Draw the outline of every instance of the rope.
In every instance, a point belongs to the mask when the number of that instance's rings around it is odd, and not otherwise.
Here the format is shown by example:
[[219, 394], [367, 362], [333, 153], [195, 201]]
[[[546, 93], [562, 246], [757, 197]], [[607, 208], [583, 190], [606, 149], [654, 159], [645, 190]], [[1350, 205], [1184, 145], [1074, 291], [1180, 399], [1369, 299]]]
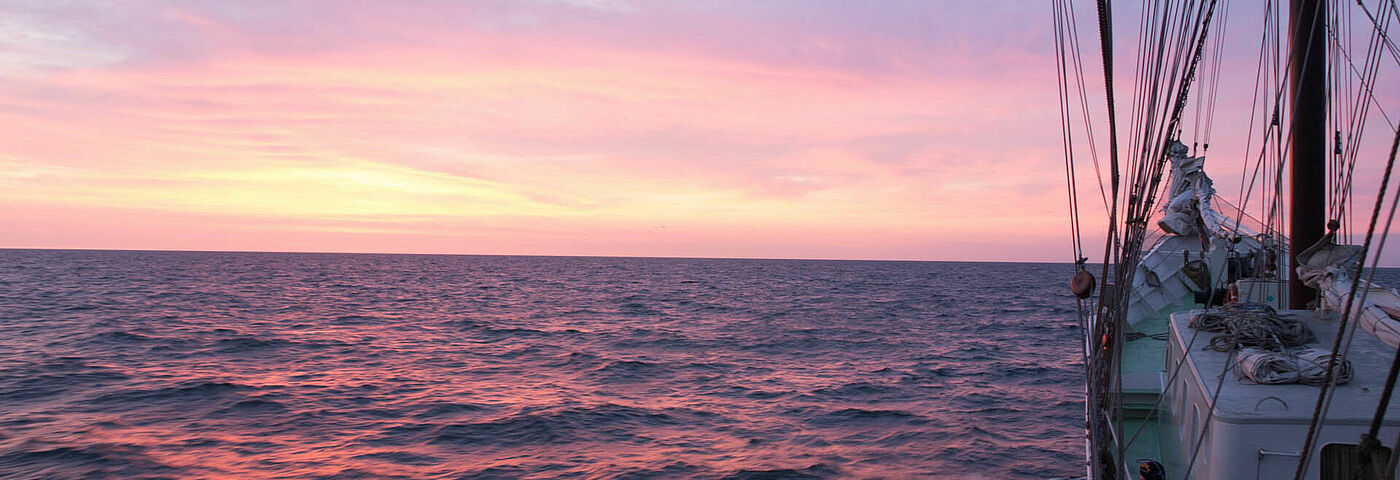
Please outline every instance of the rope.
[[1107, 197], [1107, 188], [1104, 183], [1096, 141], [1094, 137], [1094, 126], [1090, 112], [1088, 90], [1086, 84], [1077, 26], [1078, 22], [1073, 3], [1061, 1], [1062, 6], [1067, 10], [1067, 21], [1061, 22], [1068, 27], [1068, 43], [1074, 53], [1069, 57], [1073, 60], [1077, 89], [1089, 152], [1095, 172], [1105, 212], [1109, 209], [1109, 203]]
[[1073, 134], [1069, 93], [1069, 84], [1066, 47], [1067, 21], [1061, 1], [1057, 0], [1051, 3], [1054, 9], [1053, 22], [1056, 33], [1055, 41], [1059, 103], [1061, 120], [1062, 140], [1065, 153], [1066, 190], [1070, 207], [1070, 229], [1072, 245], [1072, 260], [1082, 259], [1082, 247], [1079, 208], [1075, 176], [1073, 148]]
[[[1394, 43], [1384, 33], [1387, 28], [1382, 27], [1380, 22], [1360, 0], [1356, 0], [1358, 5], [1366, 15], [1376, 29], [1382, 33], [1381, 39], [1382, 43], [1392, 55], [1398, 65], [1400, 65], [1400, 53]], [[1386, 12], [1382, 12], [1382, 18], [1384, 18]]]
[[[1262, 117], [1267, 118], [1262, 122], [1260, 152], [1254, 164], [1253, 174], [1249, 174], [1249, 162], [1243, 162], [1242, 178], [1248, 178], [1248, 190], [1241, 181], [1238, 202], [1240, 206], [1235, 217], [1234, 230], [1239, 229], [1253, 194], [1256, 182], [1260, 177], [1261, 169], [1273, 172], [1273, 168], [1264, 169], [1269, 148], [1269, 140], [1278, 125], [1278, 107], [1283, 95], [1283, 83], [1267, 77], [1268, 67], [1273, 66], [1277, 69], [1278, 58], [1276, 45], [1272, 51], [1273, 56], [1268, 48], [1270, 38], [1277, 39], [1279, 25], [1275, 18], [1277, 13], [1274, 2], [1270, 1], [1265, 4], [1263, 19], [1264, 27], [1261, 37], [1251, 108], [1249, 130], [1246, 136], [1245, 155], [1249, 156], [1252, 149], [1252, 145], [1256, 115], [1259, 111], [1259, 101], [1261, 97], [1266, 101], [1264, 107], [1269, 107], [1267, 93], [1272, 93], [1273, 104]], [[1272, 209], [1266, 210], [1261, 207], [1266, 228], [1260, 234], [1271, 234], [1274, 220], [1274, 213]], [[1264, 201], [1268, 200], [1268, 178], [1264, 176], [1264, 184], [1261, 188], [1261, 196]], [[1265, 92], [1264, 87], [1266, 79], [1269, 85], [1277, 85], [1272, 92]], [[1277, 202], [1268, 202], [1272, 207]]]
[[[1383, 9], [1379, 21], [1358, 1], [1373, 27], [1360, 77], [1362, 95], [1356, 96], [1348, 122], [1349, 132], [1359, 132], [1365, 127], [1374, 98], [1373, 92], [1378, 75], [1383, 49], [1387, 46], [1394, 48], [1387, 35], [1391, 11]], [[1344, 151], [1345, 158], [1341, 160], [1347, 165], [1341, 188], [1343, 193], [1351, 191], [1352, 175], [1359, 152], [1361, 135], [1348, 135]], [[1333, 210], [1332, 218], [1344, 218], [1347, 202], [1338, 202]], [[1390, 123], [1389, 115], [1375, 103], [1384, 118]], [[1390, 51], [1400, 64], [1400, 57], [1395, 57], [1395, 51]]]
[[[1208, 2], [1190, 2], [1145, 9], [1141, 19], [1140, 52], [1132, 124], [1142, 128], [1134, 128], [1130, 139], [1135, 151], [1126, 171], [1131, 187], [1119, 194], [1116, 172], [1114, 179], [1114, 197], [1105, 251], [1105, 280], [1109, 263], [1115, 266], [1115, 281], [1103, 284], [1130, 285], [1141, 257], [1150, 216], [1163, 186], [1161, 180], [1166, 159], [1167, 138], [1173, 134], [1188, 103], [1191, 84], [1201, 60], [1215, 10], [1216, 0]], [[1096, 343], [1095, 357], [1108, 359], [1094, 366], [1093, 385], [1121, 387], [1121, 362], [1116, 361], [1126, 340], [1123, 315], [1126, 311], [1127, 289], [1117, 289], [1099, 303], [1098, 327], [1093, 338]], [[1121, 395], [1109, 395], [1093, 405], [1095, 412], [1112, 412], [1112, 420], [1122, 422]], [[1121, 462], [1103, 460], [1112, 453], [1095, 451], [1094, 465], [1105, 475], [1121, 476]], [[1118, 234], [1117, 208], [1120, 203], [1124, 206], [1122, 233]], [[1107, 12], [1106, 2], [1100, 1], [1101, 29], [1106, 30], [1103, 20]], [[1116, 457], [1121, 458], [1126, 445], [1119, 442]], [[1110, 129], [1116, 126], [1111, 116]]]
[[1103, 440], [1111, 435], [1103, 426], [1099, 413], [1104, 407], [1102, 398], [1098, 396], [1099, 389], [1094, 386], [1104, 384], [1100, 366], [1102, 344], [1097, 341], [1101, 338], [1107, 338], [1108, 331], [1117, 329], [1108, 328], [1104, 297], [1108, 291], [1107, 280], [1112, 258], [1116, 258], [1118, 247], [1116, 232], [1120, 178], [1117, 133], [1116, 110], [1114, 96], [1112, 21], [1111, 7], [1108, 0], [1098, 0], [1097, 4], [1107, 112], [1109, 125], [1110, 184], [1112, 200], [1108, 212], [1108, 231], [1105, 237], [1104, 260], [1100, 278], [1104, 279], [1100, 286], [1100, 301], [1095, 309], [1098, 313], [1088, 347], [1092, 348], [1091, 363], [1085, 365], [1091, 376], [1086, 398], [1093, 414], [1088, 416], [1090, 441], [1091, 471], [1113, 472], [1112, 479], [1121, 476], [1117, 462], [1111, 458], [1105, 461]]
[[[1372, 440], [1376, 439], [1390, 402], [1397, 379], [1400, 374], [1400, 349], [1396, 349], [1382, 394], [1366, 437]], [[1391, 206], [1390, 215], [1388, 219], [1378, 246], [1378, 252], [1383, 249], [1397, 208], [1400, 204], [1400, 191], [1398, 189]], [[1397, 131], [1390, 153], [1389, 163], [1393, 164], [1400, 146], [1400, 131]], [[1379, 255], [1373, 261], [1370, 276], [1374, 276]], [[1393, 473], [1394, 465], [1393, 459], [1388, 466]]]
[[[1386, 387], [1367, 434], [1363, 435], [1361, 444], [1365, 462], [1371, 465], [1378, 477], [1383, 469], [1388, 468], [1393, 477], [1394, 458], [1385, 467], [1375, 461], [1381, 447], [1377, 437], [1381, 423], [1383, 422], [1395, 381], [1395, 375], [1400, 366], [1400, 351], [1397, 351], [1396, 356], [1393, 360]], [[1384, 250], [1397, 209], [1400, 205], [1400, 190], [1397, 190], [1375, 249], [1377, 253], [1372, 260], [1371, 268], [1364, 282], [1369, 287], [1360, 291], [1360, 299], [1348, 298], [1348, 307], [1354, 299], [1357, 304], [1364, 306], [1378, 266], [1380, 253]], [[1344, 358], [1349, 350], [1357, 325], [1353, 322], [1347, 333], [1345, 345], [1339, 357]], [[1400, 142], [1400, 132], [1397, 132], [1391, 150], [1387, 165], [1393, 165]], [[1328, 394], [1319, 423], [1323, 423], [1333, 397]], [[1351, 296], [1355, 297], [1358, 284], [1362, 283], [1358, 275], [1353, 282]], [[1359, 275], [1364, 261], [1364, 254], [1362, 260], [1358, 262], [1357, 273]], [[1374, 229], [1375, 216], [1380, 212], [1376, 210], [1373, 214], [1371, 228]], [[1383, 188], [1377, 199], [1378, 206], [1385, 191]]]
[[1204, 349], [1226, 352], [1244, 348], [1259, 348], [1281, 352], [1284, 348], [1304, 345], [1316, 339], [1315, 335], [1306, 325], [1299, 321], [1281, 316], [1272, 308], [1266, 305], [1254, 304], [1227, 304], [1192, 316], [1189, 326], [1195, 329], [1218, 334], [1212, 337]]
[[[1381, 114], [1383, 118], [1392, 131], [1397, 130], [1397, 124], [1384, 109], [1380, 107], [1379, 101], [1371, 90], [1362, 92], [1368, 97], [1368, 103], [1374, 105], [1377, 112]], [[1362, 78], [1363, 74], [1358, 68], [1348, 52], [1343, 49], [1339, 49], [1345, 64], [1348, 68], [1350, 72], [1358, 78]], [[1333, 39], [1333, 43], [1340, 43], [1340, 39], [1336, 38], [1334, 34]], [[1348, 136], [1347, 142], [1353, 137]]]
[[[1331, 403], [1329, 395], [1333, 371], [1337, 362], [1338, 352], [1350, 319], [1364, 267], [1364, 261], [1357, 263], [1352, 285], [1338, 327], [1338, 333], [1334, 341], [1327, 369], [1327, 380], [1321, 387], [1295, 474], [1294, 480], [1301, 480], [1305, 474], [1310, 456], [1310, 452], [1316, 441], [1318, 430], [1326, 408]], [[1382, 208], [1385, 195], [1393, 173], [1397, 150], [1400, 146], [1400, 132], [1397, 133], [1381, 182], [1361, 253], [1362, 260], [1368, 257], [1374, 236], [1376, 224]]]

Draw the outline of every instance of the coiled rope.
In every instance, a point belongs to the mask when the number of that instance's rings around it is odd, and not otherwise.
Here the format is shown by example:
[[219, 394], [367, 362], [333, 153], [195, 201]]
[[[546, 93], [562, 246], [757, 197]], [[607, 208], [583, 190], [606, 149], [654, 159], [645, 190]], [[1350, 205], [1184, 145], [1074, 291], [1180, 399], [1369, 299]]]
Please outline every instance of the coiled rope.
[[1227, 304], [1192, 316], [1189, 327], [1203, 331], [1217, 333], [1204, 348], [1221, 352], [1228, 352], [1236, 349], [1253, 347], [1276, 351], [1281, 351], [1287, 347], [1301, 346], [1314, 341], [1316, 337], [1306, 325], [1299, 321], [1281, 316], [1270, 306], [1259, 304]]
[[[1244, 348], [1237, 353], [1236, 366], [1241, 377], [1258, 384], [1274, 385], [1279, 384], [1298, 383], [1314, 386], [1319, 386], [1326, 382], [1326, 370], [1331, 352], [1311, 348], [1289, 352], [1279, 352], [1256, 348]], [[1336, 370], [1332, 373], [1336, 384], [1349, 383], [1353, 376], [1353, 369], [1350, 361], [1343, 361], [1336, 364]]]

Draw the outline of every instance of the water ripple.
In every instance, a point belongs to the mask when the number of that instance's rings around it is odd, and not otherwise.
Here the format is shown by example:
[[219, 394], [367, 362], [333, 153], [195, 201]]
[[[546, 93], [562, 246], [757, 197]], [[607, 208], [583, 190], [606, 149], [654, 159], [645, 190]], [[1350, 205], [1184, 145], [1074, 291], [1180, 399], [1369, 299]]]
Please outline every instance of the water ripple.
[[0, 250], [0, 478], [609, 478], [782, 479], [958, 477], [1041, 478], [1080, 473], [1081, 401], [1072, 302], [1061, 286], [1072, 268], [1067, 265], [373, 255], [184, 253]]

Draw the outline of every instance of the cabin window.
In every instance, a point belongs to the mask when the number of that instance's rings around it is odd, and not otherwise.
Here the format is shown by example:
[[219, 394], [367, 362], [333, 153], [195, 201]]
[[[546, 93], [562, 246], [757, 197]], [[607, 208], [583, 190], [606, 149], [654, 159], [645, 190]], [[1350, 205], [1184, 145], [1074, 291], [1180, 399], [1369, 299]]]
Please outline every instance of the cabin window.
[[1212, 434], [1209, 430], [1209, 424], [1202, 425], [1202, 430], [1197, 433], [1200, 444], [1198, 448], [1199, 453], [1199, 457], [1198, 461], [1203, 464], [1208, 463], [1210, 455], [1210, 447]]
[[1180, 421], [1179, 417], [1184, 414], [1187, 395], [1186, 381], [1178, 375], [1177, 385], [1175, 395], [1175, 408], [1172, 409], [1173, 415], [1178, 417], [1177, 422]]
[[[1335, 443], [1323, 446], [1321, 450], [1320, 475], [1321, 480], [1380, 479], [1366, 462], [1374, 462], [1380, 465], [1382, 471], [1389, 460], [1391, 448], [1381, 447], [1378, 453], [1372, 459], [1363, 459], [1360, 445]], [[1394, 480], [1393, 476], [1388, 480]]]
[[1199, 405], [1193, 403], [1191, 413], [1189, 425], [1191, 426], [1189, 430], [1190, 438], [1186, 439], [1186, 443], [1189, 448], [1194, 451], [1196, 444], [1196, 440], [1199, 434], [1200, 424], [1200, 410]]

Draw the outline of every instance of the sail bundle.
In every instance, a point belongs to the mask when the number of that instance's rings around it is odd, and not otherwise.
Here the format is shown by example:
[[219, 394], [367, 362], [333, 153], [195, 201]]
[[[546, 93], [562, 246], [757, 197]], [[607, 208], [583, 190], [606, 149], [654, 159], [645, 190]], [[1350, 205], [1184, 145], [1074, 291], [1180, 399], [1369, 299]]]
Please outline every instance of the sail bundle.
[[[1326, 380], [1326, 367], [1329, 363], [1330, 351], [1310, 348], [1289, 352], [1281, 352], [1252, 347], [1240, 350], [1236, 355], [1235, 365], [1240, 377], [1254, 383], [1272, 385], [1298, 383], [1315, 386], [1322, 385]], [[1335, 365], [1333, 371], [1334, 383], [1338, 385], [1349, 383], [1353, 376], [1353, 368], [1350, 361], [1343, 360]]]

